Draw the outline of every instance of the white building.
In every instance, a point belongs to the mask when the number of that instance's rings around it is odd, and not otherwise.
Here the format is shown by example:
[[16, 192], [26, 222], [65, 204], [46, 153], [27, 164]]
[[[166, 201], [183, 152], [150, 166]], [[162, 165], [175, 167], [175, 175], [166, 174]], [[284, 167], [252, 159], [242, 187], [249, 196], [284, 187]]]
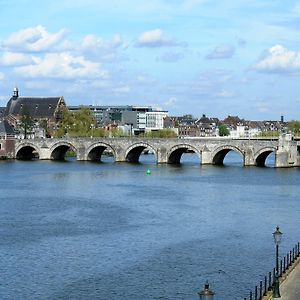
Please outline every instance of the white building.
[[160, 130], [164, 128], [164, 117], [165, 119], [168, 115], [168, 112], [162, 111], [153, 111], [151, 112], [147, 112], [145, 113], [146, 121], [145, 131], [151, 131]]
[[249, 126], [241, 125], [237, 125], [235, 130], [230, 130], [230, 137], [233, 138], [250, 138], [255, 136], [259, 133], [259, 129], [257, 128], [249, 128]]

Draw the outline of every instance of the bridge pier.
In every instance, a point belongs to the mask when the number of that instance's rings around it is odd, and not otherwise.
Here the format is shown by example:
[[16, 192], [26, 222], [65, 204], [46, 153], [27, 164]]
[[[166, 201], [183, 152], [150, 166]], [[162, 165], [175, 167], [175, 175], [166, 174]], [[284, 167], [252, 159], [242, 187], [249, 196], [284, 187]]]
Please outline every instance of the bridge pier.
[[245, 150], [244, 157], [244, 166], [255, 166], [256, 164], [254, 156], [253, 149], [249, 147]]
[[86, 159], [85, 150], [86, 150], [84, 145], [80, 144], [78, 148], [77, 147], [76, 157], [77, 161], [85, 161]]
[[162, 148], [157, 148], [156, 153], [156, 159], [158, 164], [167, 163], [168, 163], [168, 159], [167, 150], [165, 147], [160, 147]]
[[126, 156], [125, 149], [124, 149], [119, 146], [118, 145], [115, 149], [114, 156], [115, 154], [115, 162], [126, 162]]
[[42, 160], [49, 160], [51, 155], [49, 148], [41, 148], [41, 150], [39, 152], [39, 159]]
[[295, 167], [299, 166], [298, 151], [298, 147], [296, 146], [295, 148], [295, 143], [292, 138], [293, 137], [289, 134], [281, 134], [278, 141], [278, 146], [277, 150], [275, 154], [275, 167], [280, 168]]
[[212, 153], [209, 149], [206, 148], [208, 147], [204, 147], [203, 151], [202, 149], [201, 160], [201, 164], [204, 165], [213, 164], [213, 160]]

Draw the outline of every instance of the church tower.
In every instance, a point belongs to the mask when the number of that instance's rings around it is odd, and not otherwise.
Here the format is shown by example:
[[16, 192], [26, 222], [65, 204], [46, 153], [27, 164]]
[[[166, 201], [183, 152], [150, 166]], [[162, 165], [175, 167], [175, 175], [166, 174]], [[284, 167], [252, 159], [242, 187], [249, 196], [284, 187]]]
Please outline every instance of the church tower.
[[17, 87], [15, 87], [13, 91], [13, 99], [17, 99], [19, 96], [19, 92]]

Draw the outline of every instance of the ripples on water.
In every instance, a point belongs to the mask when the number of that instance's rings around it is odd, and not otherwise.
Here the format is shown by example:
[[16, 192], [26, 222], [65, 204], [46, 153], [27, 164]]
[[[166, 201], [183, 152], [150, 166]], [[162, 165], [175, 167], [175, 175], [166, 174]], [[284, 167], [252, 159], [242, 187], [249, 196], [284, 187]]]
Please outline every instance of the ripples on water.
[[[253, 288], [274, 265], [274, 249], [272, 233], [278, 223], [285, 235], [281, 248], [284, 253], [299, 239], [299, 169], [284, 169], [243, 167], [239, 157], [227, 158], [225, 167], [201, 166], [196, 155], [184, 155], [181, 166], [156, 165], [152, 155], [142, 156], [140, 164], [114, 163], [108, 159], [105, 163], [32, 161], [0, 162], [1, 193], [0, 198], [1, 207], [0, 216], [0, 299], [138, 299], [199, 299], [197, 294], [207, 279], [216, 293], [216, 300], [229, 300], [242, 299], [248, 295], [249, 288]], [[152, 175], [146, 175], [146, 169], [151, 169]], [[272, 166], [272, 158], [267, 165]]]

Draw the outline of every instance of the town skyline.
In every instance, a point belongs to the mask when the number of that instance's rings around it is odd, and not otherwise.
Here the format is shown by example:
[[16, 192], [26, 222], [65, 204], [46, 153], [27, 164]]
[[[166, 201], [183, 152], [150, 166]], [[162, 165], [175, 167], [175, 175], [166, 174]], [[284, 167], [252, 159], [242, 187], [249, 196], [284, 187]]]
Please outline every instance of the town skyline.
[[224, 118], [229, 114], [248, 120], [279, 120], [283, 114], [285, 120], [300, 119], [298, 109], [300, 102], [298, 80], [300, 68], [299, 28], [300, 6], [296, 0], [284, 4], [279, 1], [254, 1], [248, 2], [237, 0], [230, 4], [219, 1], [195, 0], [176, 1], [156, 0], [146, 4], [136, 0], [124, 1], [68, 1], [47, 1], [40, 7], [33, 0], [11, 1], [0, 0], [1, 10], [0, 15], [3, 25], [0, 30], [0, 106], [5, 106], [12, 94], [13, 87], [17, 84], [21, 96], [64, 96], [68, 105], [148, 105], [168, 111], [170, 116], [188, 114]]

